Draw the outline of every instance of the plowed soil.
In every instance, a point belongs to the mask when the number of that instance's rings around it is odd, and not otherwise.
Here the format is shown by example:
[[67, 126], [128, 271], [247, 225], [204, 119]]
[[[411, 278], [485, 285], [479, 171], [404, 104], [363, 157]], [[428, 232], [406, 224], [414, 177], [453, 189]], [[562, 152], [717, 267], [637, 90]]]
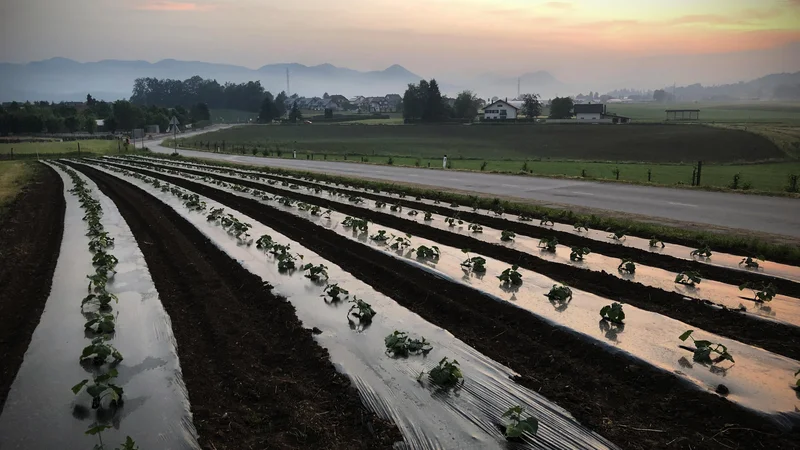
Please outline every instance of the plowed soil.
[[17, 197], [0, 220], [0, 406], [4, 404], [10, 388], [19, 369], [50, 292], [53, 274], [59, 254], [63, 233], [65, 203], [61, 178], [50, 168], [39, 164], [33, 179]]
[[336, 372], [326, 351], [314, 341], [311, 331], [303, 328], [290, 303], [285, 299], [274, 296], [268, 286], [216, 247], [195, 228], [170, 208], [140, 189], [95, 170], [76, 165], [76, 169], [88, 175], [115, 203], [131, 229], [143, 253], [161, 300], [171, 319], [185, 382], [188, 390], [194, 420], [203, 449], [360, 449], [391, 448], [392, 443], [401, 439], [396, 427], [379, 419], [364, 409], [357, 393], [346, 376]]

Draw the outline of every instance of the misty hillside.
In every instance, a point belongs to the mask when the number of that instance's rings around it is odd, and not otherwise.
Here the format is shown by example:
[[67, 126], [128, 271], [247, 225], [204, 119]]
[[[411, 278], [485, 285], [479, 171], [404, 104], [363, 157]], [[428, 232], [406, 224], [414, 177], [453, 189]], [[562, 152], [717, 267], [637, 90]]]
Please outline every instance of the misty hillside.
[[[675, 88], [674, 94], [678, 100], [685, 101], [720, 100], [718, 101], [748, 99], [777, 99], [781, 100], [800, 99], [800, 72], [793, 73], [783, 73], [767, 75], [751, 81], [713, 86], [705, 86], [697, 84]], [[669, 93], [673, 93], [673, 86], [663, 88]]]
[[302, 95], [321, 95], [325, 92], [341, 94], [346, 96], [363, 95], [385, 95], [389, 93], [403, 93], [408, 83], [418, 82], [422, 77], [413, 73], [398, 65], [394, 65], [384, 70], [363, 72], [326, 64], [307, 66], [299, 64], [276, 64], [266, 65], [256, 70], [233, 65], [189, 61], [163, 60], [158, 62], [106, 60], [97, 62], [81, 63], [65, 58], [53, 58], [48, 60], [23, 64], [0, 63], [0, 101], [24, 100], [73, 101], [84, 100], [89, 92], [97, 99], [112, 100], [131, 97], [134, 79], [142, 77], [168, 78], [184, 80], [196, 75], [208, 79], [217, 79], [220, 83], [235, 82], [260, 81], [266, 90], [276, 93], [286, 89], [286, 69], [290, 71], [290, 91]]

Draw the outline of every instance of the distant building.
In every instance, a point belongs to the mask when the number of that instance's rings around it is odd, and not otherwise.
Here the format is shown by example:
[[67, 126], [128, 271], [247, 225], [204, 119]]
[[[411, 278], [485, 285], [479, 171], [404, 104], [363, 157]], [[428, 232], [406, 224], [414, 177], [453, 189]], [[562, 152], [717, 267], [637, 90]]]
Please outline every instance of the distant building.
[[484, 107], [483, 111], [484, 113], [484, 120], [495, 120], [516, 119], [518, 114], [519, 108], [504, 100], [497, 100], [492, 103]]
[[574, 113], [577, 120], [598, 120], [603, 119], [606, 114], [606, 105], [597, 103], [599, 104], [574, 104]]

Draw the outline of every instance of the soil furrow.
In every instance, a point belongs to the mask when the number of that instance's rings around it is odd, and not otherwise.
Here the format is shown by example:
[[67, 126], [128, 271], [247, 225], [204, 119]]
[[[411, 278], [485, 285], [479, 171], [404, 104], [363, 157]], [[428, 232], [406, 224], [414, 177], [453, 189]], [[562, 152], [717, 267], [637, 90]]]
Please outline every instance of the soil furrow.
[[[779, 429], [775, 421], [708, 392], [703, 392], [687, 381], [618, 352], [611, 352], [567, 329], [553, 326], [519, 309], [510, 303], [496, 301], [469, 287], [435, 276], [370, 247], [354, 243], [346, 238], [303, 219], [267, 205], [191, 181], [163, 174], [147, 174], [188, 189], [222, 203], [263, 223], [346, 269], [355, 276], [435, 324], [444, 328], [479, 351], [519, 373], [518, 382], [536, 391], [570, 411], [580, 422], [599, 432], [624, 448], [637, 449], [669, 448], [716, 449], [722, 446], [735, 449], [764, 448], [795, 448], [800, 434]], [[788, 387], [786, 395], [794, 395]]]
[[63, 232], [66, 203], [64, 197], [62, 180], [51, 168], [38, 164], [34, 179], [22, 191], [0, 221], [0, 321], [0, 407], [4, 404], [10, 388], [16, 376], [50, 293], [53, 275], [59, 255]]
[[303, 448], [357, 449], [390, 448], [393, 442], [401, 439], [397, 429], [366, 411], [349, 379], [335, 370], [326, 351], [315, 342], [310, 331], [303, 328], [290, 302], [273, 295], [260, 278], [248, 272], [219, 249], [172, 209], [138, 188], [101, 172], [81, 165], [72, 165], [97, 183], [101, 191], [112, 199], [130, 227], [143, 253], [161, 300], [171, 319], [194, 420], [203, 449], [226, 449]]

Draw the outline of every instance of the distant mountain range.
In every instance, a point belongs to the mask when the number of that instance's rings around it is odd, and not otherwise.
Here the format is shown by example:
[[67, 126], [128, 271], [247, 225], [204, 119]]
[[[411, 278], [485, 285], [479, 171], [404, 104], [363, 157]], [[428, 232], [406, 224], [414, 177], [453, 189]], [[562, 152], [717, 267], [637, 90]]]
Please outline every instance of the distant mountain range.
[[286, 89], [286, 70], [290, 71], [290, 92], [308, 96], [338, 93], [346, 96], [361, 95], [385, 95], [389, 93], [403, 93], [408, 83], [417, 82], [423, 78], [398, 65], [393, 65], [384, 70], [364, 72], [325, 64], [310, 66], [295, 63], [266, 65], [254, 70], [241, 66], [169, 59], [156, 62], [111, 60], [83, 63], [64, 58], [53, 58], [47, 60], [22, 64], [0, 63], [0, 101], [24, 100], [77, 101], [85, 99], [87, 93], [91, 93], [96, 99], [113, 100], [130, 97], [134, 80], [140, 77], [170, 78], [183, 80], [196, 75], [217, 80], [221, 83], [232, 82], [260, 81], [267, 90], [276, 93]]
[[[674, 93], [677, 99], [683, 101], [716, 100], [720, 101], [740, 99], [799, 99], [800, 83], [800, 72], [793, 73], [781, 73], [764, 76], [750, 81], [712, 86], [704, 86], [699, 83], [675, 88]], [[663, 88], [669, 93], [673, 94], [673, 86]]]

